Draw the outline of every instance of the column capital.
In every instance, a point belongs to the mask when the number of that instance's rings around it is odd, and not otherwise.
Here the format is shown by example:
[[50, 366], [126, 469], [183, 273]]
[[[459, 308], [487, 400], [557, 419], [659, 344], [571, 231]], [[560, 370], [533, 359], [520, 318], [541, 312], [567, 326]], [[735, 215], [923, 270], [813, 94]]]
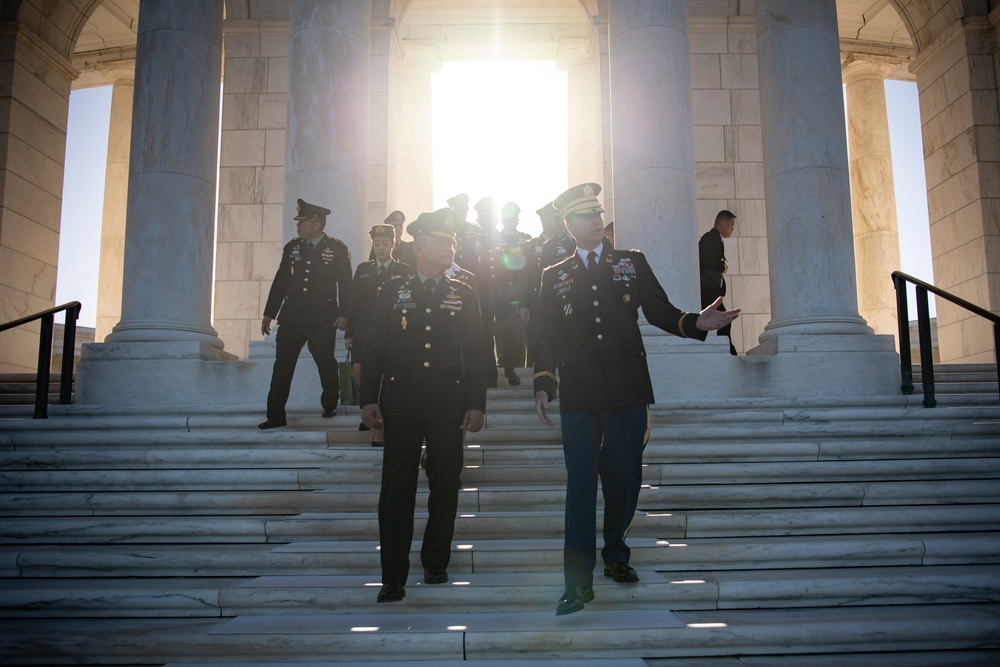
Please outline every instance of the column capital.
[[108, 83], [112, 85], [130, 84], [134, 83], [135, 77], [135, 59], [133, 59], [99, 64], [93, 69]]
[[440, 45], [437, 40], [405, 40], [402, 44], [402, 54], [401, 65], [425, 67], [433, 71], [441, 71], [443, 59]]
[[867, 54], [852, 53], [841, 55], [841, 62], [842, 76], [844, 84], [850, 84], [857, 81], [875, 79], [883, 80], [900, 65], [900, 60], [896, 57]]

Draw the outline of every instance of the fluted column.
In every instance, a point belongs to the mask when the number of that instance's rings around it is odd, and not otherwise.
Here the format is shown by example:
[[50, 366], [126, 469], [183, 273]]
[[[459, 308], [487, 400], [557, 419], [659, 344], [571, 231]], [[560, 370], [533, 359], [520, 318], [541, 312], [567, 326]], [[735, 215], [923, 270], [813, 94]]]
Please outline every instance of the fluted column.
[[223, 345], [210, 324], [220, 96], [223, 4], [220, 0], [163, 0], [144, 4], [137, 32], [135, 88], [131, 142], [121, 322], [105, 340], [118, 343], [138, 342], [194, 341], [221, 350]]
[[874, 57], [851, 55], [843, 65], [843, 80], [846, 86], [848, 132], [855, 256], [857, 264], [858, 298], [860, 314], [877, 333], [894, 335], [898, 332], [895, 293], [890, 277], [891, 272], [900, 268], [900, 257], [888, 121], [883, 80], [895, 63]]
[[116, 63], [114, 68], [102, 72], [105, 78], [112, 83], [112, 92], [101, 235], [95, 341], [102, 342], [121, 318], [122, 291], [129, 174], [129, 156], [131, 141], [135, 62]]
[[850, 201], [850, 192], [836, 5], [836, 0], [757, 0], [756, 11], [772, 319], [761, 336], [761, 342], [779, 334], [872, 334], [858, 313]]
[[686, 3], [651, 0], [622, 0], [609, 4], [611, 110], [616, 238], [620, 247], [634, 247], [643, 250], [674, 303], [685, 310], [697, 310], [699, 305], [695, 179], [687, 9]]
[[291, 238], [295, 233], [293, 217], [297, 198], [330, 208], [334, 212], [327, 221], [326, 233], [343, 240], [357, 254], [365, 245], [365, 231], [368, 218], [371, 7], [369, 0], [292, 0], [290, 16], [288, 105], [286, 145], [284, 238]]

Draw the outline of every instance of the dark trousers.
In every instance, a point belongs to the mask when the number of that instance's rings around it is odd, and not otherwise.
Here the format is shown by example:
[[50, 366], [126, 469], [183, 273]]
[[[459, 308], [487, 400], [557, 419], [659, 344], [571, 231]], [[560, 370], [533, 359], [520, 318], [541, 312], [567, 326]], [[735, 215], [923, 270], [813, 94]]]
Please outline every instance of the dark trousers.
[[605, 565], [630, 561], [630, 550], [624, 542], [636, 510], [642, 479], [642, 455], [648, 435], [648, 406], [638, 406], [603, 412], [589, 411], [561, 412], [561, 424], [567, 479], [565, 518], [564, 575], [566, 586], [578, 585], [592, 587], [596, 556], [596, 525], [597, 483], [600, 478], [604, 501], [603, 548], [601, 554]]
[[500, 360], [500, 364], [508, 371], [521, 367], [525, 367], [525, 323], [519, 318], [511, 318], [497, 319], [495, 325], [496, 337]]
[[379, 504], [379, 528], [382, 583], [405, 585], [409, 572], [409, 556], [414, 530], [414, 512], [422, 444], [426, 438], [427, 448], [426, 472], [429, 488], [428, 515], [421, 552], [422, 567], [433, 570], [445, 570], [449, 564], [463, 460], [463, 446], [464, 434], [460, 427], [461, 418], [431, 419], [385, 417], [382, 477]]
[[336, 328], [331, 325], [323, 326], [286, 325], [278, 326], [276, 337], [276, 352], [267, 404], [267, 419], [286, 420], [285, 409], [298, 357], [304, 345], [308, 344], [308, 348], [317, 365], [322, 387], [321, 404], [324, 410], [332, 410], [336, 408], [339, 400], [339, 380], [338, 365], [334, 355], [336, 342]]
[[496, 386], [498, 378], [497, 365], [497, 357], [495, 353], [494, 342], [494, 318], [493, 313], [484, 307], [482, 317], [486, 352], [485, 356], [487, 385], [492, 387]]

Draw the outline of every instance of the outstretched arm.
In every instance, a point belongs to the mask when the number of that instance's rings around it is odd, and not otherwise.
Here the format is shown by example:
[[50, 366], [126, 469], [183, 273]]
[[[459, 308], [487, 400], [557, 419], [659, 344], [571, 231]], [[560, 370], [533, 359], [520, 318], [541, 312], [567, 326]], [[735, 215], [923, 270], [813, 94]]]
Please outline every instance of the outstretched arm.
[[697, 328], [702, 331], [710, 331], [720, 329], [732, 323], [739, 315], [740, 309], [724, 311], [717, 310], [724, 298], [720, 296], [711, 304], [701, 311], [697, 319], [696, 324]]

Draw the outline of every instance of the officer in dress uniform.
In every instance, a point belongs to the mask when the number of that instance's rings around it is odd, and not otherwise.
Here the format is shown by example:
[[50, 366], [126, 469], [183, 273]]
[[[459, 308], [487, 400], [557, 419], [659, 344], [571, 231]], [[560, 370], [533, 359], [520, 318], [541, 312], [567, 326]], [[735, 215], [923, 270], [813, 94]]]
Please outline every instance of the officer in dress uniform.
[[510, 385], [515, 386], [521, 384], [515, 368], [525, 366], [525, 325], [528, 318], [527, 306], [523, 301], [531, 272], [522, 246], [530, 240], [530, 235], [517, 230], [521, 208], [514, 202], [507, 202], [501, 209], [501, 229], [495, 234], [494, 251], [495, 264], [494, 277], [494, 297], [495, 331], [500, 361], [505, 370], [505, 377]]
[[[736, 215], [729, 210], [722, 210], [717, 214], [713, 227], [699, 239], [699, 254], [701, 305], [706, 306], [718, 298], [726, 295], [727, 287], [724, 275], [728, 270], [723, 239], [729, 238], [734, 231]], [[717, 335], [729, 337], [730, 354], [736, 356], [737, 352], [731, 340], [731, 327], [726, 327], [717, 331]], [[725, 310], [724, 306], [720, 304], [719, 308]]]
[[604, 501], [603, 549], [604, 575], [620, 583], [638, 582], [625, 538], [636, 509], [641, 482], [642, 456], [648, 429], [648, 405], [655, 402], [637, 315], [640, 306], [648, 322], [674, 335], [704, 340], [707, 331], [723, 327], [738, 316], [738, 311], [717, 311], [714, 305], [699, 313], [683, 313], [671, 304], [641, 251], [612, 249], [605, 241], [602, 209], [596, 197], [601, 187], [589, 182], [567, 190], [553, 204], [564, 213], [569, 231], [577, 241], [577, 251], [569, 258], [544, 270], [538, 305], [541, 333], [536, 350], [534, 384], [537, 414], [544, 424], [554, 425], [546, 414], [556, 392], [556, 368], [559, 372], [561, 425], [567, 478], [564, 556], [565, 590], [556, 608], [557, 616], [578, 611], [594, 598], [592, 583], [596, 561], [596, 486], [600, 478]]
[[371, 429], [384, 427], [385, 439], [379, 507], [379, 526], [382, 585], [377, 597], [378, 603], [403, 600], [408, 574], [419, 460], [424, 439], [427, 447], [428, 515], [421, 552], [425, 584], [446, 583], [463, 460], [463, 443], [465, 431], [477, 432], [482, 427], [486, 402], [485, 368], [482, 364], [484, 341], [479, 306], [471, 285], [445, 274], [453, 265], [455, 250], [455, 226], [452, 209], [423, 213], [407, 229], [414, 239], [417, 261], [415, 274], [389, 279], [384, 285], [376, 303], [365, 345], [361, 389], [362, 418]]
[[536, 211], [542, 225], [542, 231], [540, 235], [526, 242], [523, 247], [530, 273], [524, 286], [525, 290], [522, 300], [528, 311], [526, 346], [527, 357], [526, 362], [528, 366], [533, 365], [534, 355], [534, 342], [538, 335], [536, 321], [532, 316], [536, 311], [539, 288], [543, 269], [567, 257], [575, 250], [576, 244], [567, 231], [561, 214], [550, 202]]
[[[402, 238], [403, 228], [405, 221], [405, 215], [402, 211], [396, 210], [389, 214], [384, 220], [384, 224], [392, 225], [395, 235], [395, 239], [392, 254], [392, 259], [406, 264], [410, 264], [415, 261], [412, 255], [411, 242], [403, 241]], [[375, 261], [375, 250], [373, 245], [369, 255], [368, 261]]]
[[486, 342], [484, 355], [488, 387], [496, 387], [498, 376], [493, 342], [494, 332], [494, 317], [492, 305], [492, 258], [491, 237], [484, 225], [496, 224], [493, 198], [485, 197], [477, 203], [477, 223], [466, 221], [469, 209], [469, 197], [464, 192], [447, 200], [448, 205], [455, 212], [457, 245], [454, 262], [476, 276], [479, 292], [483, 330]]
[[275, 359], [267, 402], [267, 419], [258, 425], [260, 429], [268, 429], [287, 425], [285, 409], [297, 360], [302, 348], [306, 344], [318, 367], [322, 386], [322, 417], [334, 417], [339, 398], [339, 373], [334, 353], [337, 329], [344, 329], [350, 302], [351, 272], [349, 250], [343, 242], [324, 233], [326, 218], [331, 210], [297, 199], [297, 236], [286, 245], [266, 302], [261, 328], [262, 336], [270, 333], [272, 320], [278, 318]]
[[[372, 227], [369, 233], [372, 240], [374, 259], [359, 265], [355, 273], [351, 288], [352, 299], [345, 332], [345, 346], [352, 354], [352, 375], [356, 384], [360, 386], [361, 365], [364, 354], [364, 345], [377, 296], [383, 284], [392, 277], [405, 276], [412, 274], [411, 267], [394, 259], [396, 233], [394, 227], [388, 224], [380, 224]], [[380, 430], [373, 433], [372, 446], [382, 446], [384, 436]]]

